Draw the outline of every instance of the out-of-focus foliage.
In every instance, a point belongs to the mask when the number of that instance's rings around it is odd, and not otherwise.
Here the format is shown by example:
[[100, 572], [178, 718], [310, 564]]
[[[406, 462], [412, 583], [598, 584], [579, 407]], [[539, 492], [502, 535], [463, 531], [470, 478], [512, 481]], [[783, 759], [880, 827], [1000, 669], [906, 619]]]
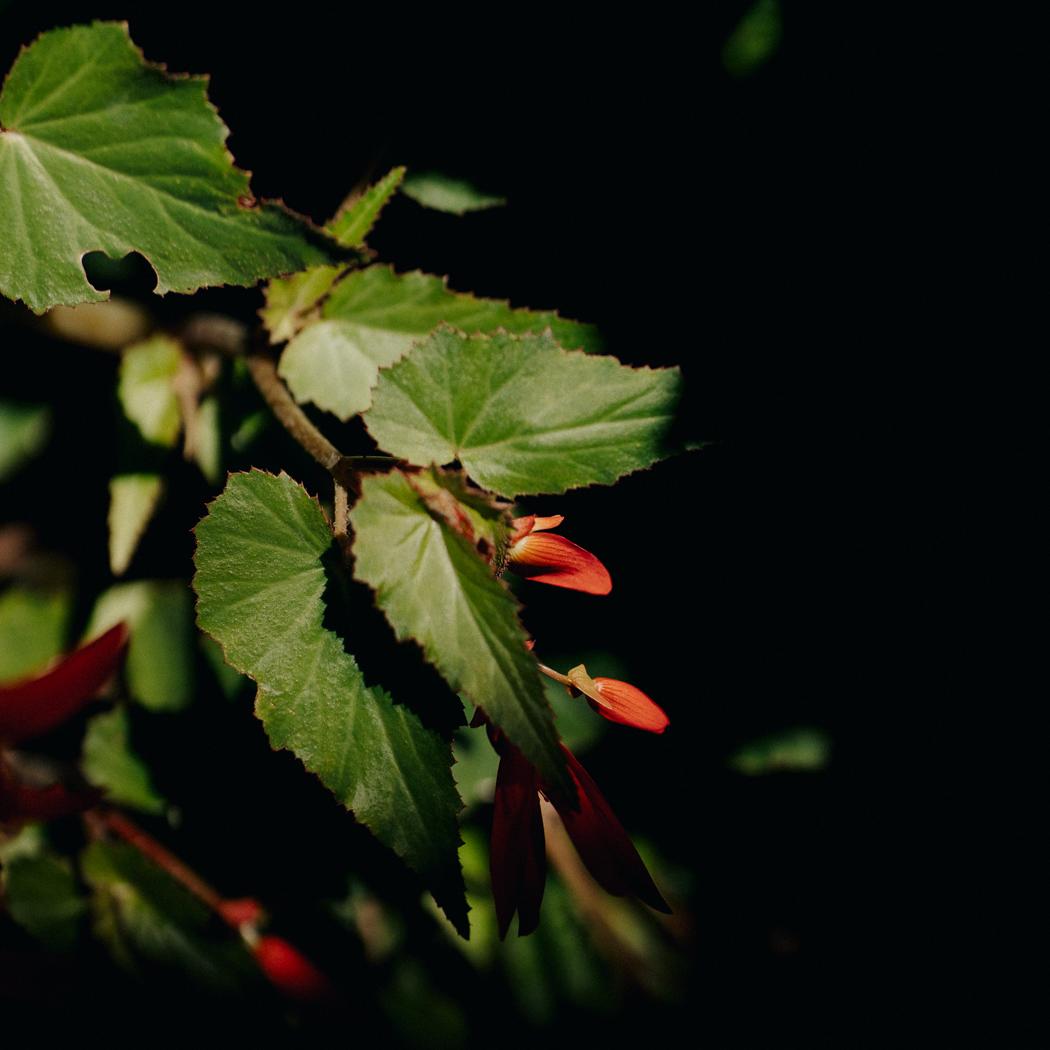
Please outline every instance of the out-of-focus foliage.
[[85, 640], [95, 637], [122, 620], [127, 622], [131, 633], [125, 671], [130, 696], [153, 711], [176, 711], [185, 708], [193, 699], [195, 683], [195, 660], [192, 615], [192, 595], [182, 581], [154, 581], [117, 584], [102, 594], [96, 603], [85, 634]]
[[770, 735], [751, 742], [737, 751], [730, 759], [730, 766], [738, 772], [751, 776], [782, 772], [796, 772], [817, 771], [823, 769], [829, 761], [831, 749], [830, 740], [824, 731], [814, 728], [797, 728]]
[[723, 49], [723, 63], [728, 72], [735, 76], [742, 77], [754, 73], [771, 58], [779, 46], [783, 32], [780, 0], [757, 0], [740, 21], [728, 39]]
[[28, 460], [38, 453], [47, 442], [50, 432], [50, 413], [46, 406], [26, 405], [0, 400], [0, 482], [13, 474]]
[[402, 186], [403, 193], [424, 207], [456, 215], [503, 206], [507, 203], [504, 198], [483, 193], [468, 181], [432, 172], [411, 173], [406, 177]]
[[103, 790], [108, 801], [126, 806], [150, 814], [158, 814], [164, 811], [166, 803], [153, 786], [148, 766], [132, 749], [130, 713], [126, 707], [122, 706], [94, 716], [90, 721], [84, 738], [82, 768], [86, 779], [94, 786]]
[[16, 585], [0, 594], [0, 681], [12, 680], [27, 676], [44, 668], [46, 664], [64, 650], [72, 608], [72, 594], [66, 589], [44, 590]]

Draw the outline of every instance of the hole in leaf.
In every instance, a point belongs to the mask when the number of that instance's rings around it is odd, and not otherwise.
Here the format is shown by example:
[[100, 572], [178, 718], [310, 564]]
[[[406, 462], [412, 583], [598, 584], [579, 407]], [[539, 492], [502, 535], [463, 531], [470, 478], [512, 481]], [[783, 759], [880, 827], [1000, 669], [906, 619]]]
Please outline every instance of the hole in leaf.
[[130, 253], [122, 258], [111, 258], [101, 251], [95, 251], [86, 254], [83, 258], [82, 263], [88, 281], [99, 291], [110, 291], [126, 296], [151, 293], [157, 285], [157, 275], [153, 268], [143, 255], [137, 252]]

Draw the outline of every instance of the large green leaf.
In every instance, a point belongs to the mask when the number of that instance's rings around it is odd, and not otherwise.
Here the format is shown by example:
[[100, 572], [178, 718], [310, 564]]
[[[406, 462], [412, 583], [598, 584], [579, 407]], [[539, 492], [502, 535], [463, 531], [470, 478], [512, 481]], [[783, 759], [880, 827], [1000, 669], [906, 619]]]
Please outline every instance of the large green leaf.
[[453, 690], [484, 710], [552, 784], [570, 792], [552, 716], [536, 661], [526, 649], [527, 636], [517, 616], [517, 602], [476, 550], [477, 528], [455, 528], [456, 517], [432, 498], [435, 481], [427, 474], [410, 476], [395, 472], [366, 478], [351, 517], [354, 533], [355, 576], [375, 589], [377, 601], [399, 638], [412, 638], [420, 644], [428, 660], [436, 666]]
[[82, 769], [87, 780], [94, 786], [104, 790], [109, 801], [134, 808], [147, 813], [160, 814], [165, 810], [165, 801], [154, 788], [148, 767], [131, 748], [129, 714], [127, 708], [121, 706], [94, 716], [89, 721], [83, 744]]
[[368, 429], [383, 449], [416, 465], [445, 464], [458, 459], [477, 483], [506, 496], [562, 492], [577, 486], [612, 483], [621, 476], [647, 466], [673, 451], [667, 440], [680, 390], [680, 370], [625, 367], [613, 358], [566, 352], [548, 335], [517, 338], [503, 334], [469, 337], [444, 328], [380, 376], [372, 408], [365, 417]]
[[125, 671], [129, 691], [132, 697], [153, 711], [174, 711], [182, 709], [192, 701], [195, 687], [195, 658], [191, 595], [185, 581], [139, 581], [115, 585], [101, 595], [94, 606], [84, 640], [96, 637], [123, 620], [130, 626], [130, 636]]
[[224, 647], [227, 661], [259, 684], [255, 708], [275, 748], [289, 748], [379, 839], [392, 848], [426, 879], [440, 904], [459, 929], [466, 931], [466, 909], [457, 857], [459, 800], [450, 771], [451, 747], [381, 689], [366, 687], [362, 672], [337, 635], [323, 625], [326, 572], [321, 560], [332, 548], [332, 537], [320, 506], [290, 477], [256, 471], [231, 475], [225, 490], [198, 526], [195, 585], [198, 595], [198, 623]]
[[306, 327], [287, 345], [278, 369], [299, 402], [311, 401], [345, 420], [369, 407], [380, 367], [390, 366], [443, 321], [465, 331], [491, 332], [502, 330], [515, 333], [551, 331], [562, 347], [595, 350], [599, 345], [597, 331], [591, 326], [560, 318], [556, 313], [511, 308], [508, 302], [484, 299], [450, 290], [443, 279], [417, 272], [400, 275], [384, 265], [348, 273], [333, 289], [323, 307], [321, 320]]
[[94, 928], [118, 963], [143, 980], [150, 976], [144, 967], [150, 966], [179, 971], [198, 983], [223, 992], [233, 992], [257, 981], [259, 972], [243, 943], [215, 920], [210, 911], [173, 878], [128, 844], [97, 842], [90, 844], [82, 855], [81, 870], [93, 893]]
[[146, 63], [121, 23], [98, 23], [48, 31], [18, 56], [0, 96], [0, 292], [41, 312], [57, 304], [71, 305], [108, 298], [89, 284], [81, 265], [83, 254], [99, 250], [116, 259], [136, 250], [147, 258], [157, 273], [156, 292], [191, 292], [206, 285], [250, 285], [263, 278], [337, 260], [341, 253], [337, 244], [279, 205], [254, 201], [247, 174], [235, 168], [225, 145], [227, 131], [207, 99], [205, 77], [169, 77], [161, 68]]

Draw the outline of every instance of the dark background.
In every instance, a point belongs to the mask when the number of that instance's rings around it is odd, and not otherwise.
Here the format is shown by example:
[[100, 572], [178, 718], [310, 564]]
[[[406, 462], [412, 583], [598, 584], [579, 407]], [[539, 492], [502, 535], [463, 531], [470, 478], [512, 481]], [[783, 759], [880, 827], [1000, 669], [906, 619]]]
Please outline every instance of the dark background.
[[[643, 829], [672, 861], [695, 871], [693, 955], [689, 993], [677, 1007], [629, 1009], [612, 1023], [566, 1017], [562, 1038], [651, 1035], [680, 1022], [690, 1038], [718, 1045], [858, 1044], [924, 1004], [912, 1032], [942, 1024], [930, 972], [945, 978], [941, 887], [919, 860], [937, 826], [894, 823], [901, 792], [895, 759], [872, 763], [868, 742], [926, 732], [906, 712], [915, 693], [903, 673], [923, 614], [905, 596], [901, 556], [921, 485], [895, 472], [913, 437], [894, 393], [908, 384], [908, 353], [896, 323], [903, 253], [892, 232], [898, 189], [910, 160], [885, 129], [885, 91], [863, 34], [817, 6], [786, 4], [780, 50], [750, 78], [728, 76], [721, 48], [748, 5], [726, 2], [674, 13], [444, 12], [437, 16], [371, 5], [267, 9], [228, 5], [13, 4], [2, 15], [0, 69], [40, 30], [79, 20], [128, 17], [136, 44], [172, 71], [207, 72], [239, 166], [254, 171], [253, 188], [323, 222], [355, 184], [396, 164], [459, 175], [509, 199], [508, 207], [455, 219], [395, 198], [370, 241], [385, 261], [449, 275], [452, 286], [598, 323], [612, 352], [630, 364], [681, 365], [688, 381], [682, 428], [710, 446], [607, 488], [579, 491], [532, 508], [567, 515], [566, 532], [609, 564], [617, 586], [605, 601], [539, 586], [527, 592], [529, 629], [564, 652], [608, 649], [669, 713], [673, 726], [663, 739], [611, 733], [587, 763], [629, 828]], [[167, 728], [158, 777], [175, 788], [188, 814], [184, 853], [230, 892], [257, 893], [296, 922], [306, 943], [324, 943], [300, 899], [333, 890], [325, 881], [351, 863], [378, 873], [396, 900], [401, 872], [330, 807], [289, 756], [273, 756], [242, 707]], [[60, 437], [90, 436], [91, 467], [56, 491], [36, 471], [2, 520], [30, 505], [45, 542], [77, 559], [87, 588], [104, 586], [105, 486], [97, 480], [116, 456], [109, 420], [114, 365], [51, 343], [46, 356], [22, 361], [8, 382], [26, 396], [61, 368]], [[726, 769], [727, 755], [755, 736], [799, 725], [819, 726], [832, 737], [832, 763], [821, 773], [744, 779]], [[176, 508], [146, 540], [142, 574], [188, 574], [192, 526], [210, 493], [187, 470]], [[259, 292], [224, 290], [152, 304], [172, 324], [202, 305], [252, 318]], [[500, 1002], [479, 993], [473, 1005], [479, 1038], [532, 1039], [501, 1025]], [[286, 466], [322, 494], [324, 481], [277, 435], [259, 466]], [[111, 1001], [66, 988], [81, 1010], [112, 1016]], [[382, 624], [371, 628], [382, 667]]]

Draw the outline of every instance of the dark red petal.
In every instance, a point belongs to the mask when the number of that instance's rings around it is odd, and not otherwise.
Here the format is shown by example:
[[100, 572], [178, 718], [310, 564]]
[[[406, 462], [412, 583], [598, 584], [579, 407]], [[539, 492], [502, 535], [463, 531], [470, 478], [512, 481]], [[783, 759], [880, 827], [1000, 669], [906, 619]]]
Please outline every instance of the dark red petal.
[[612, 587], [611, 577], [605, 567], [596, 556], [560, 535], [532, 533], [511, 546], [508, 557], [514, 571], [532, 580], [598, 595], [608, 594]]
[[66, 721], [97, 693], [118, 667], [128, 635], [126, 625], [118, 624], [98, 638], [67, 656], [52, 669], [37, 677], [7, 686], [0, 686], [0, 739], [16, 742], [42, 734]]
[[593, 681], [597, 687], [600, 699], [589, 697], [592, 707], [608, 720], [655, 733], [663, 733], [670, 722], [665, 712], [640, 689], [625, 682], [596, 676]]
[[571, 752], [562, 745], [568, 769], [578, 789], [580, 807], [575, 811], [563, 808], [552, 798], [564, 825], [581, 858], [595, 880], [609, 893], [616, 896], [635, 896], [658, 911], [671, 912], [623, 827], [593, 780]]
[[100, 793], [94, 790], [72, 791], [59, 782], [44, 788], [33, 788], [20, 784], [7, 769], [0, 766], [0, 824], [51, 820], [88, 809], [100, 799]]
[[536, 770], [515, 747], [503, 742], [495, 792], [490, 855], [490, 868], [493, 896], [501, 940], [505, 937], [515, 910], [519, 918], [518, 932], [521, 937], [532, 932], [538, 924], [546, 877], [545, 839], [539, 801]]
[[320, 971], [292, 945], [282, 938], [268, 935], [261, 938], [254, 948], [255, 956], [261, 968], [272, 984], [290, 998], [304, 1002], [319, 1002], [333, 998], [333, 989], [327, 977]]

